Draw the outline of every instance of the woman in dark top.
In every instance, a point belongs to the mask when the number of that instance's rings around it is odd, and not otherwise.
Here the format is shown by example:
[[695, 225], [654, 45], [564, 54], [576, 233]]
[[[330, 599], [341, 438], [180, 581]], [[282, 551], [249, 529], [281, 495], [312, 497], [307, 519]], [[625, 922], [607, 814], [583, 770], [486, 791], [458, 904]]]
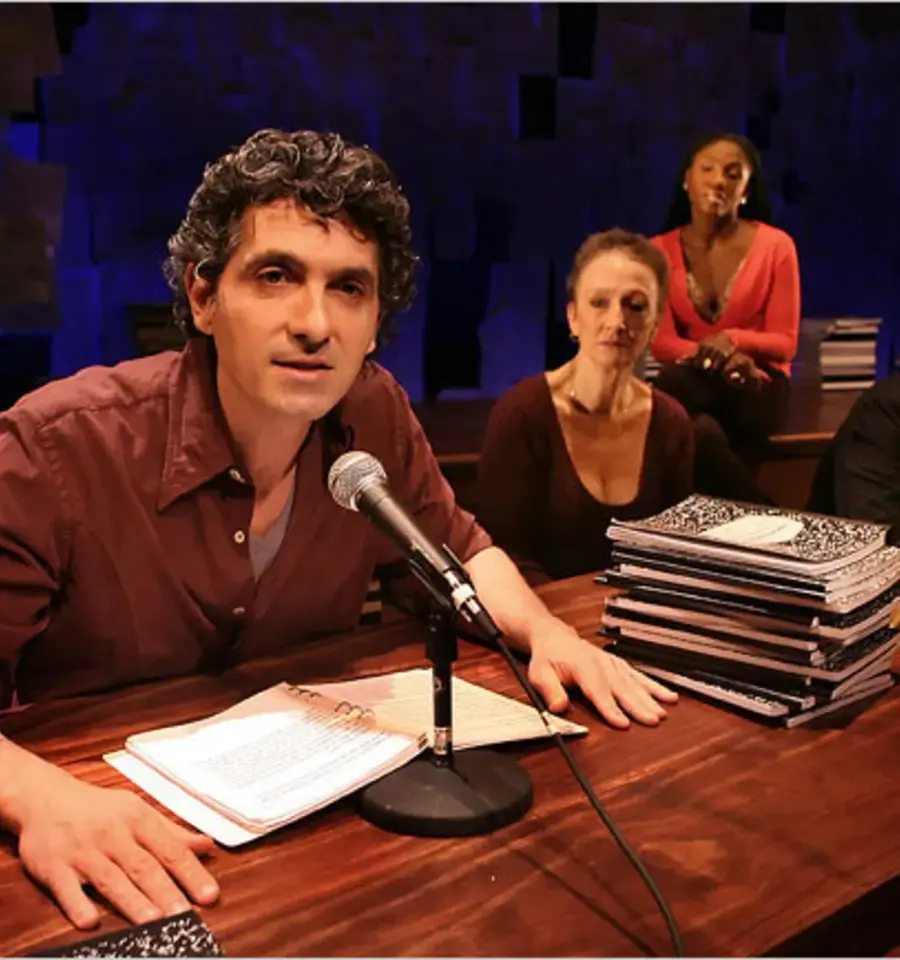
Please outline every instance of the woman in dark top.
[[740, 135], [724, 133], [703, 137], [690, 151], [681, 168], [665, 232], [652, 240], [669, 260], [671, 282], [659, 330], [650, 349], [663, 366], [656, 383], [659, 388], [680, 401], [695, 421], [698, 491], [740, 500], [767, 501], [755, 480], [756, 467], [769, 436], [782, 424], [788, 408], [790, 365], [796, 351], [800, 318], [800, 279], [796, 248], [790, 236], [770, 225], [771, 213], [762, 182], [760, 156], [751, 142]]
[[578, 342], [577, 356], [558, 369], [523, 380], [498, 399], [491, 413], [479, 466], [478, 518], [497, 544], [513, 556], [531, 585], [605, 568], [611, 548], [606, 533], [611, 518], [636, 519], [657, 513], [693, 492], [693, 434], [690, 419], [679, 403], [635, 377], [634, 367], [655, 332], [669, 279], [665, 257], [643, 237], [616, 229], [589, 237], [578, 251], [567, 284], [567, 314], [572, 338]]

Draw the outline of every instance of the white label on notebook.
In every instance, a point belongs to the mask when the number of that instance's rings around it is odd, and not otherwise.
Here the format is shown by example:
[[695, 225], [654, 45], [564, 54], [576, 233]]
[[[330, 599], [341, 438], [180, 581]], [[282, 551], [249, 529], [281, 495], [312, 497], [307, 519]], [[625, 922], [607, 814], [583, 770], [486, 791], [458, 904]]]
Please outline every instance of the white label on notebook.
[[791, 542], [803, 529], [803, 522], [796, 519], [774, 515], [747, 515], [710, 529], [701, 535], [708, 538], [747, 546], [770, 545]]

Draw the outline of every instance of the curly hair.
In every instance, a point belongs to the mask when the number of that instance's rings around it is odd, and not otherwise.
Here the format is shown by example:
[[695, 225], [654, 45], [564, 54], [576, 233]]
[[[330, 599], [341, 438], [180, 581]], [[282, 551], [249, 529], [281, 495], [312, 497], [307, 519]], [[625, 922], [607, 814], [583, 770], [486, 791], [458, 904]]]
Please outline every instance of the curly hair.
[[286, 199], [296, 200], [320, 217], [333, 218], [343, 213], [366, 238], [376, 242], [379, 250], [379, 342], [389, 335], [395, 314], [409, 306], [415, 294], [414, 275], [417, 258], [411, 248], [410, 206], [385, 161], [368, 147], [349, 144], [337, 134], [303, 130], [290, 133], [275, 129], [262, 129], [204, 169], [203, 180], [191, 198], [184, 219], [168, 243], [168, 257], [163, 266], [164, 275], [175, 296], [173, 312], [176, 323], [189, 335], [197, 335], [185, 287], [185, 269], [193, 263], [196, 273], [215, 285], [240, 241], [241, 222], [246, 209]]
[[568, 303], [575, 300], [577, 285], [582, 272], [591, 261], [600, 253], [617, 250], [621, 250], [634, 260], [648, 267], [653, 272], [658, 284], [658, 301], [661, 307], [665, 303], [668, 293], [670, 274], [668, 262], [664, 254], [643, 235], [627, 231], [617, 227], [604, 232], [592, 234], [582, 243], [574, 257], [572, 266], [566, 281], [566, 298]]
[[747, 190], [747, 202], [738, 209], [741, 218], [763, 222], [768, 224], [772, 224], [772, 212], [765, 184], [762, 177], [762, 161], [758, 150], [749, 139], [739, 134], [724, 132], [714, 132], [699, 137], [690, 148], [680, 166], [663, 232], [668, 232], [691, 222], [691, 210], [689, 198], [683, 186], [685, 177], [697, 154], [702, 150], [714, 143], [724, 141], [733, 143], [741, 149], [751, 169], [751, 174]]

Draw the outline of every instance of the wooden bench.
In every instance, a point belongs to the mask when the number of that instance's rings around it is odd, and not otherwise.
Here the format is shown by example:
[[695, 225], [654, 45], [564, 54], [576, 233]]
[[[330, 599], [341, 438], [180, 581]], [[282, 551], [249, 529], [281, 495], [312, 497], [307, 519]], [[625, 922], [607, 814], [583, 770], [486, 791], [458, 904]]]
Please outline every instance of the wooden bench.
[[850, 411], [862, 391], [852, 390], [823, 392], [817, 384], [793, 388], [788, 418], [784, 426], [770, 441], [768, 455], [761, 466], [758, 477], [760, 486], [782, 507], [804, 508], [808, 499], [816, 469], [823, 453]]
[[[789, 416], [783, 429], [771, 440], [769, 452], [759, 472], [759, 484], [779, 505], [795, 508], [805, 507], [819, 459], [858, 396], [860, 391], [822, 392], [817, 382], [802, 384], [796, 376], [793, 383]], [[493, 399], [449, 400], [416, 404], [415, 409], [436, 454], [441, 467], [462, 505], [473, 511], [476, 505], [477, 466]], [[166, 304], [131, 305], [129, 311], [138, 352], [142, 355], [182, 346], [185, 338], [171, 322], [171, 307]], [[816, 354], [822, 330], [814, 324], [802, 339], [802, 352]]]
[[[794, 508], [805, 508], [819, 459], [859, 395], [859, 391], [822, 392], [818, 386], [803, 386], [793, 390], [786, 425], [771, 439], [769, 450], [759, 472], [759, 484], [779, 505]], [[415, 405], [415, 410], [431, 443], [443, 472], [453, 488], [461, 505], [471, 510], [476, 506], [477, 466], [489, 415], [494, 401], [489, 399], [430, 402]]]

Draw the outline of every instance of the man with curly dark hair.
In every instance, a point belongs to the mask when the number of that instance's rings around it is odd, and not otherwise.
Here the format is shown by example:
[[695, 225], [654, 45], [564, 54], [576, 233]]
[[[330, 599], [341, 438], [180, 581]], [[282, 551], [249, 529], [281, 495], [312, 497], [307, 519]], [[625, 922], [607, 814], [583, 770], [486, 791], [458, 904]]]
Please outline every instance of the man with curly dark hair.
[[[512, 643], [531, 654], [530, 675], [554, 710], [566, 706], [565, 685], [579, 685], [613, 725], [627, 726], [626, 711], [642, 722], [658, 723], [671, 693], [585, 641], [550, 613], [470, 515], [458, 508], [403, 391], [388, 373], [368, 358], [390, 319], [414, 294], [408, 204], [382, 159], [331, 134], [263, 130], [209, 166], [170, 245], [165, 271], [175, 293], [175, 317], [192, 335], [184, 350], [88, 371], [36, 391], [0, 417], [0, 705], [95, 691], [134, 681], [211, 668], [285, 649], [305, 636], [350, 629], [357, 623], [372, 573], [398, 563], [398, 552], [364, 519], [332, 502], [324, 478], [336, 451], [351, 443], [382, 461], [395, 493], [434, 541], [448, 543], [465, 564], [482, 599]], [[100, 921], [82, 886], [89, 883], [135, 923], [215, 900], [219, 888], [198, 859], [212, 842], [176, 826], [129, 792], [104, 790], [81, 781], [0, 737], [0, 825], [18, 835], [21, 861], [80, 928]]]
[[173, 310], [176, 321], [188, 332], [195, 332], [186, 283], [186, 270], [191, 265], [200, 276], [214, 284], [241, 240], [241, 220], [246, 209], [290, 199], [322, 218], [345, 217], [377, 244], [379, 261], [379, 333], [383, 335], [397, 311], [407, 308], [414, 297], [414, 270], [416, 258], [412, 251], [408, 203], [382, 158], [367, 148], [348, 145], [339, 135], [302, 131], [290, 134], [264, 129], [250, 137], [239, 149], [227, 154], [206, 168], [201, 186], [190, 201], [187, 215], [169, 244], [170, 256], [163, 268], [175, 296]]

